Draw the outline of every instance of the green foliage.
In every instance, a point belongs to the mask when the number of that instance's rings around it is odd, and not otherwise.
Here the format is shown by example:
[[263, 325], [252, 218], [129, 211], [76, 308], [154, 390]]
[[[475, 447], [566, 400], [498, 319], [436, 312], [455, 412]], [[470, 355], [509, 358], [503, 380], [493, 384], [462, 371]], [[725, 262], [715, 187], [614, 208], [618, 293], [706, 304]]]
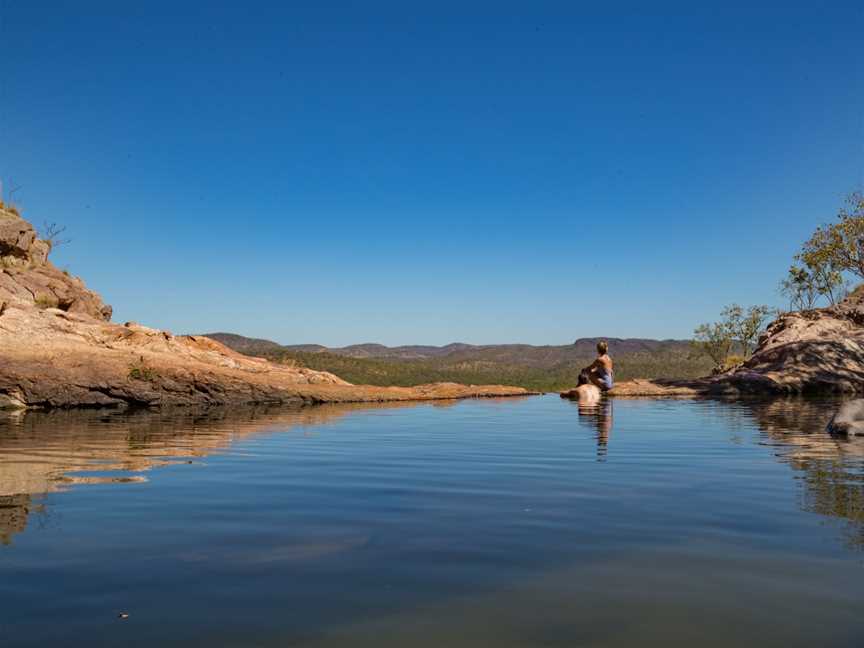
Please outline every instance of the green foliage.
[[752, 348], [755, 348], [759, 335], [763, 329], [766, 321], [773, 311], [766, 305], [755, 305], [746, 310], [737, 304], [733, 304], [722, 310], [723, 323], [730, 332], [732, 336], [740, 345], [742, 354], [744, 359], [748, 358]]
[[738, 355], [733, 353], [728, 356], [725, 361], [723, 368], [725, 370], [731, 369], [742, 364], [746, 359], [744, 355]]
[[143, 356], [141, 356], [138, 360], [130, 364], [129, 367], [128, 377], [131, 379], [151, 382], [156, 380], [159, 376], [158, 372], [147, 364]]
[[[822, 274], [850, 272], [864, 280], [864, 195], [854, 192], [847, 200], [847, 207], [840, 210], [836, 223], [819, 227], [803, 247], [799, 258], [810, 270]], [[831, 279], [837, 279], [829, 276], [829, 284]], [[823, 281], [817, 277], [817, 282]]]
[[[575, 386], [580, 369], [594, 360], [591, 356], [558, 364], [550, 368], [515, 363], [480, 360], [455, 361], [446, 358], [402, 359], [358, 358], [323, 352], [303, 352], [291, 350], [280, 350], [265, 354], [273, 361], [286, 362], [316, 370], [329, 371], [352, 383], [386, 386], [412, 386], [435, 382], [456, 382], [464, 384], [502, 384], [518, 386], [538, 391], [557, 391]], [[634, 378], [657, 378], [662, 377], [693, 378], [706, 375], [712, 366], [704, 360], [682, 351], [673, 351], [632, 353], [620, 356], [614, 355], [616, 380], [628, 380]]]
[[812, 310], [822, 298], [830, 305], [835, 305], [846, 296], [849, 287], [843, 273], [851, 273], [864, 279], [864, 195], [855, 192], [847, 200], [847, 207], [840, 210], [837, 223], [820, 226], [803, 245], [800, 253], [794, 257], [795, 263], [790, 267], [787, 277], [780, 282], [780, 292], [789, 299], [790, 309], [800, 311]]
[[788, 276], [780, 282], [780, 292], [789, 299], [790, 310], [801, 311], [813, 309], [820, 295], [815, 278], [807, 268], [793, 265], [789, 269]]
[[[725, 370], [746, 359], [754, 348], [768, 318], [773, 311], [766, 305], [754, 305], [746, 309], [737, 304], [731, 304], [723, 309], [721, 321], [710, 324], [701, 324], [694, 331], [693, 347], [698, 355], [707, 356], [714, 364], [715, 370]], [[730, 355], [734, 349], [740, 351], [741, 360], [733, 363]]]
[[697, 355], [701, 354], [710, 358], [716, 368], [724, 368], [731, 350], [734, 339], [731, 331], [722, 321], [711, 324], [703, 323], [694, 329], [694, 339], [692, 343]]

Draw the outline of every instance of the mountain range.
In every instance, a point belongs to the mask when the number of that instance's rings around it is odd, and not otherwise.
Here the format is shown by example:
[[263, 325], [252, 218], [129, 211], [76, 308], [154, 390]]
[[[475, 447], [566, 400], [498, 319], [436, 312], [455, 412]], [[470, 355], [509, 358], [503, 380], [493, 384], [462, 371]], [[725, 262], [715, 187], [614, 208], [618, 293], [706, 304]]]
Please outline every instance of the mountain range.
[[217, 332], [202, 334], [244, 354], [267, 356], [280, 353], [323, 353], [358, 359], [374, 358], [395, 361], [434, 360], [445, 360], [449, 363], [472, 362], [486, 362], [513, 365], [523, 365], [538, 368], [549, 368], [572, 362], [582, 361], [596, 354], [595, 348], [598, 341], [606, 339], [610, 348], [610, 354], [622, 356], [690, 353], [690, 342], [686, 340], [660, 340], [636, 338], [622, 339], [616, 338], [581, 338], [568, 345], [552, 345], [538, 346], [526, 344], [474, 345], [462, 343], [452, 343], [444, 346], [424, 345], [408, 345], [391, 347], [374, 343], [359, 344], [342, 347], [329, 347], [317, 344], [283, 345], [270, 340], [251, 338], [232, 333]]

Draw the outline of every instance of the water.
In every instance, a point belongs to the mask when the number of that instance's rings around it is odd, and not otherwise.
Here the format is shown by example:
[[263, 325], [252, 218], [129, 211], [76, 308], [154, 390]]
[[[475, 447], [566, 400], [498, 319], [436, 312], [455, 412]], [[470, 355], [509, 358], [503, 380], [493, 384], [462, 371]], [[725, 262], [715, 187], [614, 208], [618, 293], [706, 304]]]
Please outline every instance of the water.
[[837, 402], [790, 400], [728, 404], [696, 401], [617, 401], [599, 409], [582, 411], [567, 400], [543, 398], [407, 406], [322, 407], [299, 410], [244, 410], [214, 413], [30, 413], [0, 418], [0, 646], [637, 646], [861, 646], [864, 633], [864, 444], [833, 440], [822, 431]]

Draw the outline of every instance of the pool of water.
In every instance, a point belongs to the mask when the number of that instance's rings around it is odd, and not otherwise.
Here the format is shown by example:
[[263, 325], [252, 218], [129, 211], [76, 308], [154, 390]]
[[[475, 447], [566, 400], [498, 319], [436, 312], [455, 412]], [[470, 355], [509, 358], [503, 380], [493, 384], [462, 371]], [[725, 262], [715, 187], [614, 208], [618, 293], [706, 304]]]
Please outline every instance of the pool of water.
[[548, 397], [401, 406], [357, 406], [162, 413], [58, 412], [0, 416], [0, 646], [645, 646], [861, 646], [864, 630], [864, 442], [843, 442], [823, 433], [837, 401], [781, 400], [766, 402], [616, 401], [591, 410]]

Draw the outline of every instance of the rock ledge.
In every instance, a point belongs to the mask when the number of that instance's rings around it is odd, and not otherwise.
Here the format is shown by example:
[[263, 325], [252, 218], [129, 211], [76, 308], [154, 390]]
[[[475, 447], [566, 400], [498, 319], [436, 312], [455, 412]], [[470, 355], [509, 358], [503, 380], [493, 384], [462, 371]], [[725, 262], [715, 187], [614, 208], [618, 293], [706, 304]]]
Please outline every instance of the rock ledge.
[[207, 405], [273, 403], [374, 402], [528, 395], [532, 392], [514, 386], [471, 386], [443, 383], [407, 388], [352, 385], [330, 373], [271, 363], [263, 359], [244, 356], [207, 337], [181, 336], [133, 323], [111, 324], [111, 308], [79, 279], [57, 269], [48, 260], [51, 244], [38, 238], [31, 225], [12, 212], [0, 208], [0, 408]]

